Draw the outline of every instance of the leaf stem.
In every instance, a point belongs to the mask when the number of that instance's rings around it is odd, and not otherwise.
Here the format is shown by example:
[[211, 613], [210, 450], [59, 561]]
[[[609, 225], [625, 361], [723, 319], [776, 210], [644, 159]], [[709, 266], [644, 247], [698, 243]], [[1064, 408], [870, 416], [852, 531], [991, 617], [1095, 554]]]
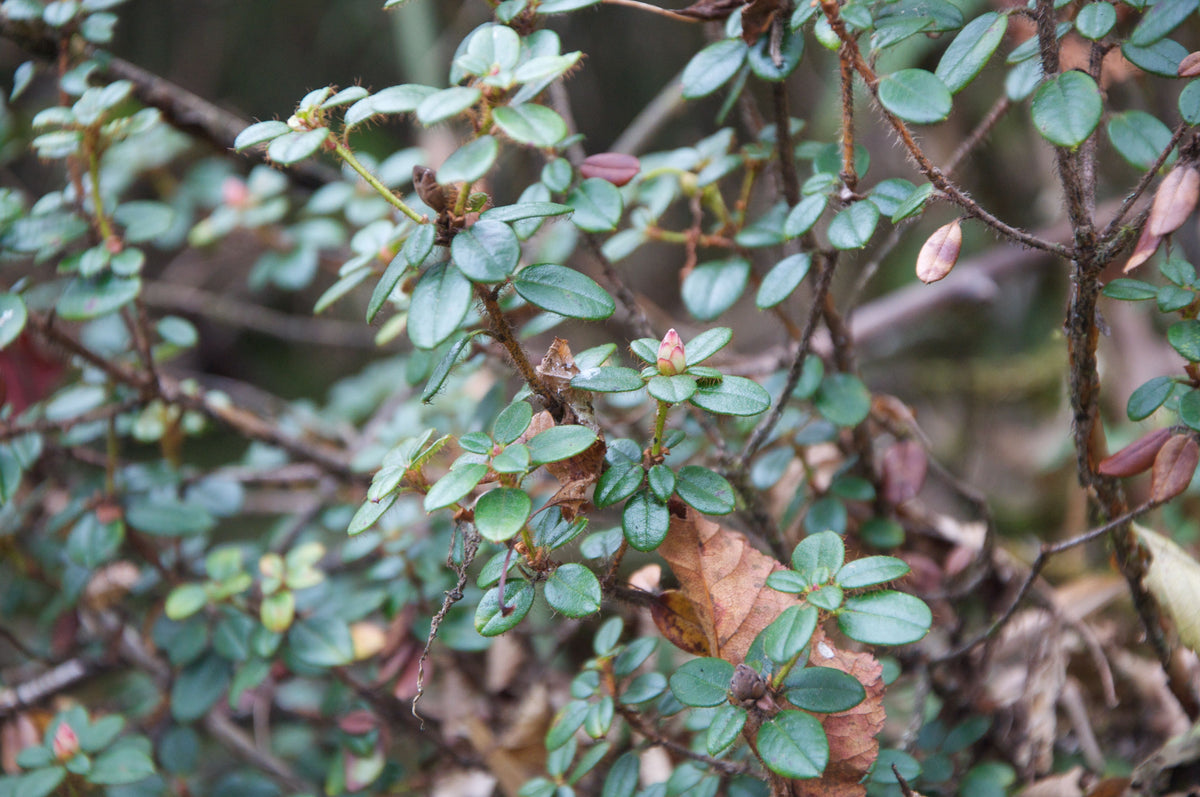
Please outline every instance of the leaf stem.
[[651, 448], [651, 457], [656, 458], [660, 456], [662, 451], [662, 443], [666, 419], [671, 405], [667, 402], [658, 399], [657, 415], [656, 416], [654, 436]]
[[391, 204], [411, 220], [419, 224], [428, 223], [428, 218], [417, 213], [366, 169], [349, 148], [341, 140], [333, 139], [335, 153], [355, 171], [375, 190]]

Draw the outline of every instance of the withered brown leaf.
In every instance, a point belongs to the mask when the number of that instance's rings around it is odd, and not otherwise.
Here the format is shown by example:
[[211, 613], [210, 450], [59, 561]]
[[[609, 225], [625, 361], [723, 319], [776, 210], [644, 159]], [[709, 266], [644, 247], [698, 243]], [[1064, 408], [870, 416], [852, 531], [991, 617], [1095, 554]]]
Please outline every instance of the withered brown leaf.
[[1165, 236], [1180, 228], [1194, 210], [1200, 197], [1200, 173], [1189, 163], [1181, 163], [1173, 168], [1162, 181], [1156, 193], [1146, 225], [1151, 235]]
[[897, 506], [915, 497], [923, 485], [927, 474], [928, 458], [924, 448], [917, 440], [908, 439], [895, 442], [885, 451], [882, 462], [882, 482], [884, 499], [893, 506]]
[[1200, 445], [1189, 435], [1179, 434], [1171, 437], [1161, 448], [1155, 458], [1152, 471], [1151, 497], [1154, 502], [1165, 502], [1182, 493], [1187, 487], [1200, 461]]
[[1152, 466], [1157, 455], [1172, 433], [1170, 428], [1161, 428], [1144, 435], [1103, 460], [1098, 464], [1097, 471], [1103, 475], [1117, 477], [1127, 477], [1143, 472]]
[[766, 586], [767, 576], [774, 571], [786, 569], [781, 563], [755, 549], [743, 535], [723, 528], [689, 507], [674, 501], [668, 535], [657, 551], [668, 563], [680, 584], [679, 592], [690, 605], [707, 644], [708, 655], [722, 658], [735, 664], [741, 663], [754, 638], [785, 609], [798, 601], [795, 596], [779, 592]]
[[941, 280], [948, 275], [956, 263], [960, 253], [962, 244], [961, 220], [955, 220], [935, 230], [924, 243], [918, 255], [916, 266], [916, 274], [921, 281], [927, 284]]
[[881, 665], [870, 653], [845, 651], [836, 648], [818, 627], [811, 640], [810, 665], [834, 668], [850, 674], [863, 684], [867, 697], [857, 706], [844, 712], [819, 716], [829, 742], [829, 760], [821, 778], [791, 781], [794, 797], [861, 797], [867, 793], [860, 782], [877, 757], [879, 750], [878, 733], [882, 730], [886, 717], [882, 699], [884, 688]]

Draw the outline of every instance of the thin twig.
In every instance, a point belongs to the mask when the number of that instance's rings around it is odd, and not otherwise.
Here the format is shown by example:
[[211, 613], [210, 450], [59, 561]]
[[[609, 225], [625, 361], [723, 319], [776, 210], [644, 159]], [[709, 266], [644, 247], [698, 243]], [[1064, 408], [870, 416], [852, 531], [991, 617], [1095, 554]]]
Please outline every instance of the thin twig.
[[958, 146], [942, 167], [943, 174], [950, 176], [967, 156], [990, 134], [993, 128], [1010, 108], [1012, 104], [1005, 93], [999, 97], [985, 116]]
[[601, 4], [615, 5], [633, 8], [662, 16], [678, 21], [693, 23], [703, 21], [698, 18], [687, 16], [643, 2], [639, 0], [601, 0]]
[[1131, 193], [1127, 195], [1112, 218], [1099, 235], [1099, 245], [1108, 255], [1115, 237], [1119, 234], [1125, 217], [1133, 206], [1145, 192], [1183, 136], [1191, 127], [1185, 122], [1180, 122], [1173, 132], [1170, 140], [1155, 160], [1139, 180]]
[[634, 731], [646, 738], [650, 744], [662, 747], [678, 755], [703, 764], [724, 774], [750, 774], [753, 770], [746, 764], [719, 759], [694, 751], [682, 744], [660, 734], [654, 726], [632, 707], [618, 704], [617, 710]]

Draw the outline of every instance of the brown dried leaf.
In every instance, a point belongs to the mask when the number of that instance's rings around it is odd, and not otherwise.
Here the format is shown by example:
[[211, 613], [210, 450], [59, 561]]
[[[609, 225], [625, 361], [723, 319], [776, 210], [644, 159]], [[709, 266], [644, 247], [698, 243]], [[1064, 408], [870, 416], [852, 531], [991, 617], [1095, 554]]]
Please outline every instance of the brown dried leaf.
[[1163, 236], [1151, 234], [1148, 223], [1143, 228], [1138, 240], [1130, 257], [1123, 269], [1123, 273], [1129, 273], [1150, 258], [1157, 251]]
[[776, 15], [783, 7], [783, 0], [752, 0], [742, 11], [742, 38], [747, 44], [752, 45], [771, 27]]
[[795, 797], [860, 797], [866, 793], [865, 786], [860, 783], [878, 756], [879, 748], [877, 734], [882, 730], [886, 717], [882, 699], [884, 688], [881, 664], [869, 653], [838, 650], [818, 628], [812, 639], [809, 663], [813, 666], [831, 667], [850, 674], [862, 683], [867, 695], [859, 705], [847, 711], [819, 716], [829, 743], [829, 761], [821, 777], [813, 780], [793, 781], [792, 788]]
[[651, 616], [656, 626], [666, 639], [680, 649], [697, 656], [709, 656], [714, 655], [709, 646], [709, 639], [693, 604], [680, 590], [668, 590], [659, 595], [650, 605]]
[[1158, 502], [1167, 501], [1182, 493], [1190, 482], [1200, 459], [1200, 445], [1189, 435], [1175, 435], [1165, 442], [1157, 454], [1153, 464], [1151, 487], [1151, 500]]
[[1081, 787], [1081, 780], [1084, 773], [1082, 766], [1076, 766], [1068, 771], [1039, 779], [1020, 792], [1018, 797], [1083, 797], [1084, 793]]
[[962, 240], [961, 219], [955, 220], [935, 230], [921, 247], [916, 263], [916, 274], [920, 280], [927, 284], [941, 280], [948, 275], [956, 263], [961, 250]]
[[916, 496], [923, 485], [927, 474], [928, 460], [926, 451], [919, 441], [909, 439], [896, 442], [885, 451], [882, 463], [882, 473], [883, 495], [885, 501], [894, 506], [900, 505]]
[[709, 655], [719, 657], [736, 664], [741, 663], [753, 639], [785, 609], [798, 601], [797, 597], [776, 591], [766, 586], [766, 578], [772, 572], [786, 568], [779, 562], [753, 548], [744, 536], [713, 523], [691, 508], [673, 502], [670, 529], [665, 541], [657, 550], [670, 566], [680, 584], [680, 592], [691, 605], [707, 643]]
[[1195, 51], [1190, 53], [1181, 60], [1177, 68], [1177, 73], [1179, 77], [1195, 77], [1200, 75], [1200, 51]]
[[1162, 428], [1146, 434], [1100, 462], [1097, 469], [1100, 474], [1115, 477], [1128, 477], [1145, 471], [1154, 464], [1155, 458], [1173, 432], [1168, 428]]
[[1156, 194], [1146, 225], [1151, 235], [1164, 236], [1176, 231], [1193, 212], [1200, 197], [1200, 173], [1189, 163], [1184, 163], [1173, 168], [1162, 181]]
[[1200, 563], [1173, 541], [1147, 528], [1135, 523], [1130, 525], [1140, 542], [1150, 553], [1152, 557], [1142, 582], [1165, 612], [1174, 622], [1181, 642], [1191, 650], [1200, 653]]
[[745, 4], [747, 0], [700, 0], [687, 7], [676, 12], [678, 14], [704, 20], [722, 20], [726, 18], [735, 10]]

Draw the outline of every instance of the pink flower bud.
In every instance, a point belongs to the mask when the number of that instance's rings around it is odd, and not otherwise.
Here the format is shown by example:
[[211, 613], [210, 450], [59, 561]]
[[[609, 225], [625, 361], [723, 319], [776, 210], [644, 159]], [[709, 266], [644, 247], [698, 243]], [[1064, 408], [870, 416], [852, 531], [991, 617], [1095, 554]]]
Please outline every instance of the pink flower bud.
[[684, 346], [678, 333], [672, 328], [666, 334], [660, 344], [657, 355], [657, 366], [659, 373], [665, 376], [671, 376], [683, 373], [687, 366]]
[[66, 761], [74, 756], [79, 750], [79, 743], [76, 733], [68, 723], [62, 722], [57, 726], [52, 743], [52, 751], [57, 761]]

